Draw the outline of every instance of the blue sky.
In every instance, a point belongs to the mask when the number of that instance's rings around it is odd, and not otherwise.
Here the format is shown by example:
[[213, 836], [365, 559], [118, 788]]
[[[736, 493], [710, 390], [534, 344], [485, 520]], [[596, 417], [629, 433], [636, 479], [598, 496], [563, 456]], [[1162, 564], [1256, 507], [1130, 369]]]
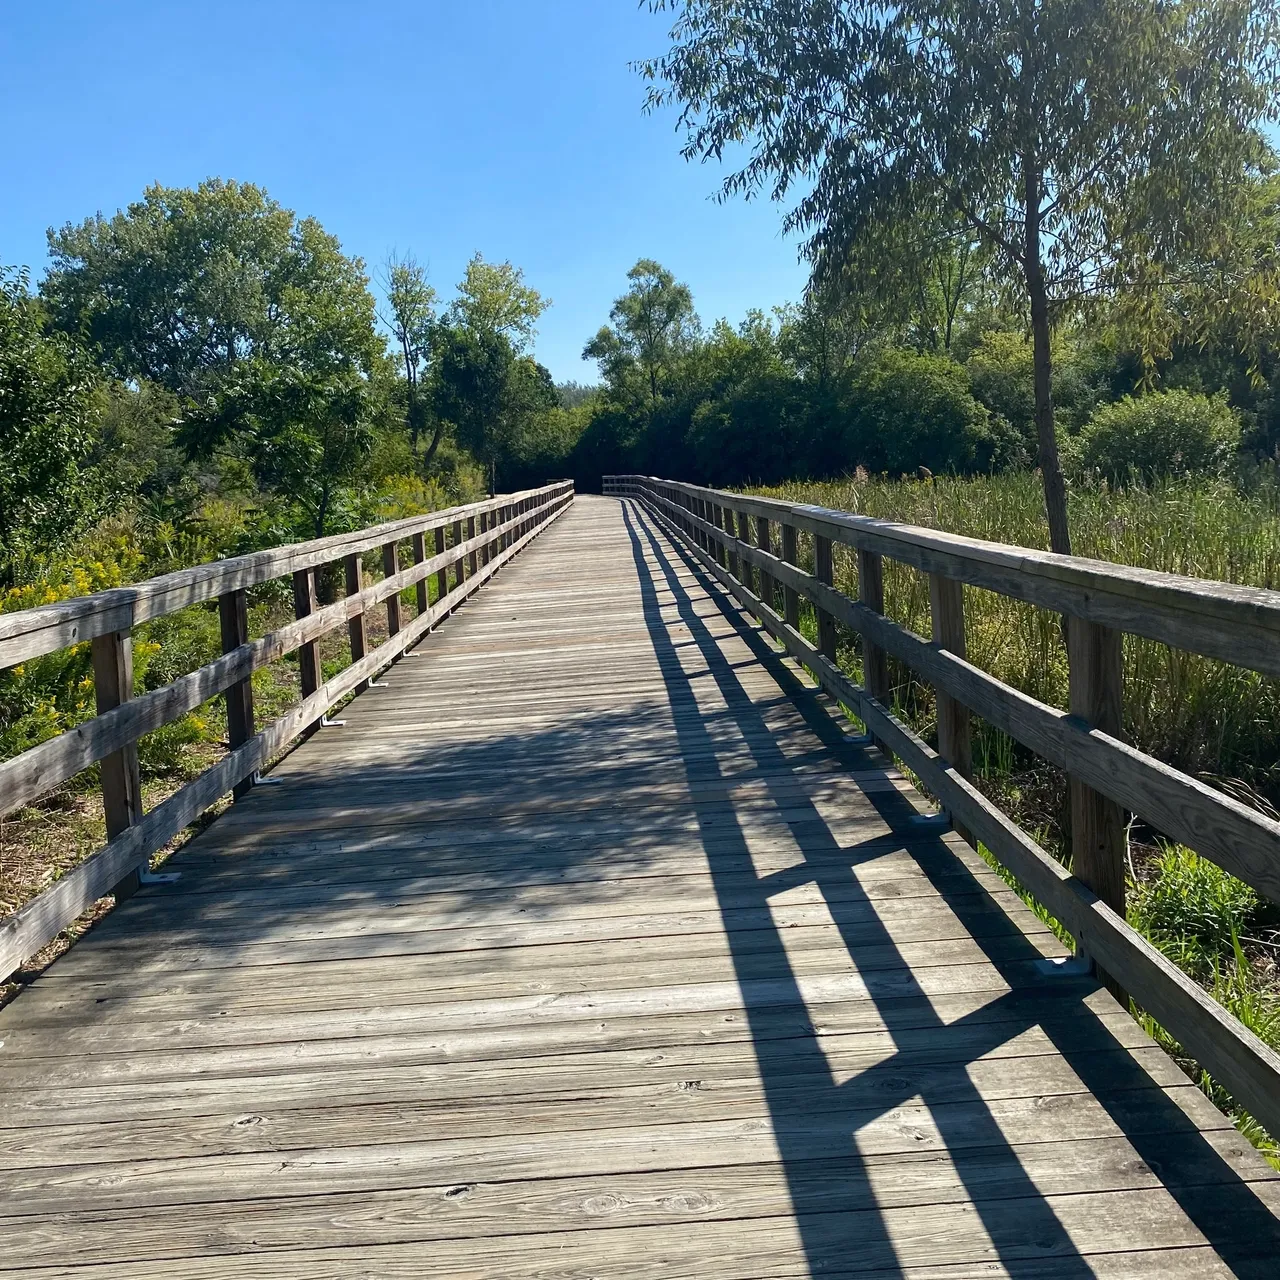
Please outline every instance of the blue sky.
[[580, 361], [581, 346], [599, 327], [637, 257], [656, 257], [690, 285], [704, 320], [793, 300], [807, 275], [780, 232], [781, 210], [767, 201], [715, 203], [718, 169], [682, 161], [673, 118], [642, 115], [644, 86], [628, 62], [663, 50], [670, 15], [653, 15], [630, 0], [390, 0], [381, 4], [311, 0], [0, 0], [0, 109], [7, 152], [4, 196], [0, 204], [0, 263], [28, 263], [38, 277], [46, 261], [45, 229], [128, 204], [152, 181], [185, 186], [214, 175], [256, 182], [296, 212], [314, 215], [374, 269], [391, 250], [410, 251], [429, 265], [433, 283], [447, 295], [472, 252], [513, 260], [554, 303], [542, 322], [537, 352], [558, 379], [595, 380], [594, 366]]

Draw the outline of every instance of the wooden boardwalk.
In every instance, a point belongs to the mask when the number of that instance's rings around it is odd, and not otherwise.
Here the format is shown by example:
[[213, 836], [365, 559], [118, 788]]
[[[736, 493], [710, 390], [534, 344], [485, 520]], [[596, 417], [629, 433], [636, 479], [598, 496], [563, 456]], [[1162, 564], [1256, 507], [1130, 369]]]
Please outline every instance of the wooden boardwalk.
[[915, 1277], [1271, 1277], [1278, 1275], [1280, 1188], [1275, 1174], [1112, 999], [1088, 980], [1045, 972], [1062, 948], [969, 847], [919, 817], [923, 804], [899, 774], [846, 734], [821, 697], [634, 504], [585, 496], [472, 601], [276, 770], [282, 785], [254, 790], [176, 858], [180, 884], [146, 889], [104, 921], [0, 1015], [0, 1275], [187, 1278], [519, 1277], [735, 1280], [863, 1274]]

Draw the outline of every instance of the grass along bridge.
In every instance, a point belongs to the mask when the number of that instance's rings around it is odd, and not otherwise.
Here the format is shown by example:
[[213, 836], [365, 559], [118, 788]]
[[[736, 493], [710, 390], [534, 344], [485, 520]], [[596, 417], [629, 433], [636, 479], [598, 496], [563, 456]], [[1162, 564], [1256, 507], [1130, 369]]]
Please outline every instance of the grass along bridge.
[[[1123, 922], [1123, 815], [1131, 810], [1276, 898], [1280, 888], [1280, 827], [1119, 741], [1119, 632], [1126, 630], [1280, 675], [1280, 595], [1172, 578], [645, 478], [611, 477], [601, 498], [559, 486], [215, 565], [0, 620], [0, 666], [90, 641], [100, 716], [0, 767], [0, 810], [10, 812], [99, 761], [110, 836], [107, 846], [0, 925], [0, 969], [10, 974], [114, 886], [123, 901], [0, 1012], [0, 1277], [698, 1277], [702, 1280], [856, 1274], [913, 1277], [1273, 1277], [1280, 1248], [1280, 1177], [1150, 1040], [1114, 993], [1132, 994], [1273, 1131], [1280, 1132], [1280, 1062]], [[1071, 714], [1023, 697], [964, 660], [963, 585], [1008, 593], [1069, 617]], [[1072, 774], [1076, 877], [1068, 874], [969, 783], [969, 717], [982, 716]], [[228, 698], [231, 754], [149, 814], [139, 804], [136, 739], [216, 695]], [[130, 629], [166, 611], [218, 600], [226, 655], [165, 689], [132, 698]], [[887, 654], [906, 662], [939, 689], [938, 753], [889, 711]], [[934, 637], [914, 636], [884, 617], [883, 557], [930, 574]], [[253, 723], [252, 670], [300, 649], [303, 703], [264, 731]], [[292, 579], [297, 618], [266, 637], [249, 637], [244, 593], [282, 575]], [[979, 841], [1078, 939], [1075, 958], [972, 847]], [[235, 805], [153, 874], [150, 856], [233, 787]], [[315, 646], [334, 627], [349, 630], [353, 665], [326, 683]], [[860, 634], [867, 687], [854, 686], [834, 660], [841, 627]], [[343, 562], [347, 596], [321, 606], [315, 571]], [[857, 557], [859, 600], [833, 588], [834, 556]], [[364, 619], [386, 608], [390, 640], [370, 649]], [[900, 763], [951, 815], [936, 818]], [[301, 731], [302, 743], [254, 782]]]

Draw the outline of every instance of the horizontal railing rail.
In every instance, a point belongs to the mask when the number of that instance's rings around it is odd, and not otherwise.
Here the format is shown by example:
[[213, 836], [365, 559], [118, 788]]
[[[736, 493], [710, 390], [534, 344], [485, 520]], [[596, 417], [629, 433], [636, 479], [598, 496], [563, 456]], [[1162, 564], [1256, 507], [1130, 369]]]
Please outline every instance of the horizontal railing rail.
[[[0, 923], [0, 980], [8, 976], [107, 892], [132, 893], [153, 854], [228, 792], [245, 795], [257, 773], [295, 737], [313, 730], [338, 701], [362, 688], [461, 604], [570, 505], [575, 491], [568, 481], [357, 531], [216, 562], [128, 586], [0, 617], [0, 670], [89, 640], [98, 715], [0, 764], [0, 818], [38, 799], [99, 762], [108, 843]], [[144, 815], [137, 741], [221, 694], [227, 698], [229, 754]], [[218, 601], [223, 656], [161, 688], [134, 697], [132, 666], [133, 627], [188, 606]], [[255, 725], [251, 678], [255, 671], [293, 652], [299, 652], [302, 701], [259, 732]], [[285, 575], [292, 579], [295, 620], [253, 640], [248, 635], [247, 591]], [[332, 679], [323, 682], [317, 642], [343, 625], [347, 628], [352, 663]], [[315, 570], [341, 563], [347, 595], [328, 606], [316, 602]], [[365, 615], [379, 604], [387, 610], [388, 639], [370, 649]], [[364, 555], [381, 548], [383, 578], [365, 587]], [[417, 611], [412, 619], [402, 616], [401, 592], [415, 589]], [[413, 563], [401, 568], [401, 544], [408, 544]], [[432, 603], [428, 579], [435, 578], [436, 598]]]
[[[851, 514], [643, 476], [607, 476], [604, 493], [640, 501], [831, 694], [859, 718], [882, 749], [901, 760], [950, 814], [958, 831], [983, 844], [1068, 931], [1115, 991], [1132, 995], [1271, 1131], [1280, 1134], [1280, 1057], [1125, 922], [1126, 810], [1280, 902], [1280, 823], [1121, 741], [1123, 633], [1135, 634], [1269, 675], [1280, 675], [1280, 593], [986, 542]], [[1023, 694], [966, 660], [962, 587], [968, 584], [1052, 610], [1066, 616], [1071, 707], [1066, 712]], [[1072, 810], [1072, 869], [1070, 873], [971, 783], [970, 713], [981, 717], [1069, 775]], [[928, 640], [884, 616], [883, 558], [918, 568], [929, 576], [932, 635]], [[892, 655], [935, 688], [938, 712], [937, 752], [893, 713], [886, 655]], [[857, 686], [836, 663], [837, 622], [861, 636], [864, 684]], [[834, 586], [832, 548], [837, 542], [857, 552], [858, 600]], [[800, 630], [800, 599], [813, 605], [817, 645]], [[812, 572], [801, 566], [800, 533], [812, 538]]]

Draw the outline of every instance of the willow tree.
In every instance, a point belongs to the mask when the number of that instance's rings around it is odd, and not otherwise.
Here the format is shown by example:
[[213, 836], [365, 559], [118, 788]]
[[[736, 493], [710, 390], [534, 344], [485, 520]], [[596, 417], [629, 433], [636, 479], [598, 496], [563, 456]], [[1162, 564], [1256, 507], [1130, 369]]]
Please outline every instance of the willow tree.
[[1052, 549], [1070, 553], [1066, 488], [1059, 461], [1051, 389], [1051, 331], [1064, 310], [1089, 298], [1164, 287], [1199, 251], [1217, 252], [1223, 229], [1236, 220], [1244, 179], [1269, 161], [1260, 127], [1275, 116], [1277, 15], [1266, 0], [817, 0], [652, 0], [652, 8], [675, 13], [671, 51], [641, 68], [651, 82], [649, 106], [679, 105], [686, 157], [719, 160], [746, 147], [745, 162], [724, 180], [723, 195], [766, 193], [792, 203], [785, 226], [801, 234], [816, 275], [884, 274], [883, 248], [923, 229], [944, 236], [960, 226], [981, 240], [1004, 282], [1023, 298], [1034, 349], [1035, 421]]

